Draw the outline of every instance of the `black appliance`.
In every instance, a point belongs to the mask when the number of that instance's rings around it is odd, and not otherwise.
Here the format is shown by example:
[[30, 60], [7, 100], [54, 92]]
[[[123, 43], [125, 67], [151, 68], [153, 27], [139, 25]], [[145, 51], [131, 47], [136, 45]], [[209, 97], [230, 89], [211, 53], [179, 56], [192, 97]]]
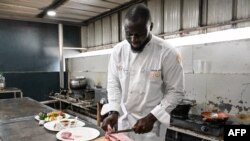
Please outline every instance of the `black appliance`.
[[104, 88], [96, 88], [95, 91], [95, 97], [94, 101], [97, 102], [101, 102], [99, 103], [103, 104], [107, 102], [107, 90]]
[[170, 125], [178, 127], [185, 129], [187, 129], [201, 134], [214, 136], [217, 137], [223, 136], [224, 129], [224, 125], [230, 123], [222, 122], [207, 122], [203, 121], [201, 116], [199, 115], [191, 115], [193, 114], [189, 115], [187, 119], [186, 119], [171, 117], [171, 121]]
[[196, 101], [195, 100], [183, 99], [182, 99], [178, 105], [176, 107], [171, 113], [171, 117], [173, 117], [181, 119], [188, 119], [189, 112], [191, 108], [192, 107], [196, 105]]
[[87, 89], [77, 90], [71, 90], [70, 97], [73, 98], [77, 99], [78, 100], [93, 100], [95, 96], [95, 92], [94, 89], [88, 88]]

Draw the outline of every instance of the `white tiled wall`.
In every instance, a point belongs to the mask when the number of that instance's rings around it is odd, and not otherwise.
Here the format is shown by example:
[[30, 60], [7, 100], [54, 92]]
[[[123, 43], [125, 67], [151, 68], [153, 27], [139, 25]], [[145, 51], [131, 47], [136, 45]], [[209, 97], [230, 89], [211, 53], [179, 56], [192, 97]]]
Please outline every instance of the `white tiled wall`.
[[[197, 105], [191, 109], [191, 113], [197, 114], [205, 110], [219, 110], [228, 112], [232, 114], [240, 112], [250, 112], [250, 39], [244, 40], [225, 42], [188, 46], [178, 47], [182, 55], [185, 74], [185, 84], [186, 98], [197, 100]], [[99, 83], [106, 89], [107, 83], [107, 68], [109, 57], [109, 55], [103, 55], [101, 56], [96, 56], [81, 58], [70, 59], [70, 63], [69, 68], [70, 72], [70, 76], [84, 75], [92, 80], [92, 85]]]
[[187, 98], [197, 100], [197, 106], [191, 109], [191, 112], [199, 114], [202, 110], [216, 110], [225, 111], [234, 114], [236, 113], [250, 111], [250, 40], [242, 40], [226, 42], [215, 43], [178, 47], [183, 57], [183, 64], [185, 72], [186, 96]]
[[107, 86], [107, 74], [109, 55], [99, 55], [97, 56], [84, 57], [76, 58], [72, 58], [68, 59], [67, 64], [67, 70], [69, 73], [69, 79], [72, 78], [76, 77], [83, 76], [89, 79], [90, 80], [89, 83], [91, 87], [93, 87], [98, 84], [99, 85], [100, 85], [104, 88], [108, 87]]

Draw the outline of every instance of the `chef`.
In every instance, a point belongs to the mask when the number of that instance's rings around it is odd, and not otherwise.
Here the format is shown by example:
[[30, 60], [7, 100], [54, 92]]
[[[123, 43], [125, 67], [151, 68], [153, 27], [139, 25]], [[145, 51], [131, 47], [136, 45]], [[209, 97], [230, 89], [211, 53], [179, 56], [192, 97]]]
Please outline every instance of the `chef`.
[[103, 106], [101, 113], [103, 115], [109, 114], [104, 120], [102, 126], [103, 130], [107, 130], [108, 125], [115, 126], [118, 122], [118, 130], [127, 129], [133, 129], [134, 132], [128, 132], [127, 135], [132, 139], [136, 141], [161, 141], [165, 140], [166, 127], [170, 125], [170, 113], [177, 105], [184, 95], [184, 74], [180, 55], [176, 49], [171, 46], [164, 40], [151, 34], [150, 31], [152, 30], [153, 26], [149, 9], [143, 4], [137, 4], [128, 10], [124, 22], [124, 28], [127, 39], [119, 43], [113, 48], [108, 68], [108, 84], [107, 88], [108, 92], [108, 103]]

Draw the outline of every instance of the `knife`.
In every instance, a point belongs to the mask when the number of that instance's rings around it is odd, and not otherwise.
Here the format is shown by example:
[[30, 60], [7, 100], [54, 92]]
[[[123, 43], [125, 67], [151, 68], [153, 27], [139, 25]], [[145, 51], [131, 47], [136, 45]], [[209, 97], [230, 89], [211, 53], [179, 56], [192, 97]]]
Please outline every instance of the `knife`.
[[131, 132], [135, 130], [132, 129], [127, 129], [123, 130], [113, 131], [109, 134], [123, 133], [124, 132]]

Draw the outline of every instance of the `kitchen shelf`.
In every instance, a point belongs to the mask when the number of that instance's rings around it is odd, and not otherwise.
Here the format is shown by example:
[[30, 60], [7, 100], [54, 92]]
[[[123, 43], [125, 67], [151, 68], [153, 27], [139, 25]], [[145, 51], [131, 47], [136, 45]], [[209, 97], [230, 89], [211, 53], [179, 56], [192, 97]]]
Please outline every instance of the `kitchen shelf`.
[[66, 99], [59, 98], [55, 96], [49, 96], [49, 98], [56, 100], [58, 100], [60, 103], [60, 109], [62, 109], [61, 102], [63, 102], [71, 105], [74, 106], [84, 109], [88, 110], [88, 109], [92, 107], [96, 107], [97, 104], [92, 101], [86, 101], [76, 102], [72, 102]]

